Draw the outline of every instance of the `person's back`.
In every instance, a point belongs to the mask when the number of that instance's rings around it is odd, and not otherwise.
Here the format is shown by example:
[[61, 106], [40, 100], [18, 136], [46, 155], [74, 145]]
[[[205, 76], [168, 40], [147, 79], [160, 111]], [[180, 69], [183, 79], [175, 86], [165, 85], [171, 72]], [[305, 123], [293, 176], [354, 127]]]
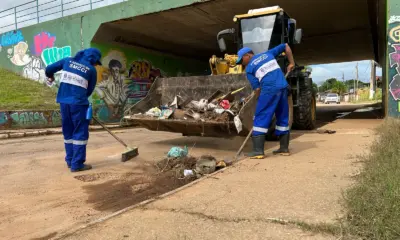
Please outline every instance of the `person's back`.
[[256, 77], [260, 84], [261, 90], [261, 94], [268, 94], [275, 93], [282, 89], [287, 88], [288, 84], [280, 67], [275, 58], [285, 50], [285, 45], [283, 44], [272, 49], [262, 53], [255, 55], [251, 58], [249, 63], [246, 68], [246, 73], [252, 75]]
[[94, 66], [93, 66], [99, 58], [99, 53], [97, 49], [90, 48], [83, 51], [78, 52], [76, 56], [72, 58], [65, 58], [51, 65], [46, 68], [46, 74], [49, 78], [54, 76], [51, 73], [62, 70], [60, 76], [60, 84], [57, 96], [57, 103], [81, 105], [89, 105], [88, 98], [92, 93], [96, 85], [97, 79], [97, 72]]

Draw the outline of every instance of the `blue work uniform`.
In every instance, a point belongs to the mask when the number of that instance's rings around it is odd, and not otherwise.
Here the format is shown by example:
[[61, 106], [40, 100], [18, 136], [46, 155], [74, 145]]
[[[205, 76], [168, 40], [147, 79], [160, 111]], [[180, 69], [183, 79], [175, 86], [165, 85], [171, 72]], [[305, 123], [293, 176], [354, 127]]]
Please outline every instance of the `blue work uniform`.
[[287, 82], [281, 69], [275, 58], [285, 51], [286, 45], [282, 44], [265, 52], [253, 56], [246, 68], [247, 77], [254, 91], [258, 88], [261, 89], [256, 108], [253, 125], [253, 136], [266, 134], [273, 118], [274, 113], [277, 120], [275, 129], [275, 133], [277, 136], [286, 134], [290, 131], [289, 124], [289, 112]]
[[93, 65], [100, 62], [101, 54], [99, 50], [94, 48], [90, 48], [81, 51], [71, 58], [65, 58], [46, 67], [45, 75], [53, 79], [56, 72], [61, 71], [60, 76], [60, 84], [57, 96], [57, 101], [60, 105], [62, 121], [62, 129], [64, 137], [64, 142], [66, 154], [65, 160], [68, 166], [73, 170], [77, 170], [83, 168], [86, 160], [86, 147], [89, 136], [89, 120], [85, 118], [89, 104], [88, 99], [94, 90], [96, 85], [97, 77], [96, 69]]

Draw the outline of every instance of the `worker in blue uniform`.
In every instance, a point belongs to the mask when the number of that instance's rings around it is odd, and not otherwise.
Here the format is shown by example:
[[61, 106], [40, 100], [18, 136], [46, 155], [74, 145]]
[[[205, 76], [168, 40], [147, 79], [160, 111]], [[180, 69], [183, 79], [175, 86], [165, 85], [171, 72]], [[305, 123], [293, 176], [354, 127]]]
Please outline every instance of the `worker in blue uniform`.
[[289, 62], [287, 72], [292, 71], [295, 65], [292, 52], [288, 44], [282, 44], [265, 52], [255, 55], [250, 48], [246, 47], [239, 50], [237, 64], [242, 64], [245, 68], [245, 72], [257, 99], [257, 104], [254, 117], [252, 138], [253, 142], [253, 152], [249, 153], [249, 157], [254, 158], [261, 159], [265, 157], [264, 152], [264, 145], [268, 129], [275, 113], [276, 119], [275, 133], [280, 139], [280, 148], [272, 153], [275, 155], [290, 155], [289, 148], [290, 133], [289, 120], [288, 88], [289, 86], [281, 69], [275, 58], [285, 52]]
[[45, 73], [52, 83], [54, 80], [54, 74], [60, 70], [60, 84], [57, 96], [57, 101], [60, 105], [62, 120], [62, 129], [64, 137], [64, 141], [66, 154], [65, 160], [72, 173], [73, 172], [88, 170], [93, 167], [88, 164], [84, 164], [86, 160], [86, 147], [89, 136], [89, 121], [86, 116], [89, 105], [88, 99], [94, 90], [97, 82], [97, 72], [95, 66], [100, 65], [101, 53], [97, 48], [89, 48], [78, 52], [74, 57], [64, 58], [46, 67]]

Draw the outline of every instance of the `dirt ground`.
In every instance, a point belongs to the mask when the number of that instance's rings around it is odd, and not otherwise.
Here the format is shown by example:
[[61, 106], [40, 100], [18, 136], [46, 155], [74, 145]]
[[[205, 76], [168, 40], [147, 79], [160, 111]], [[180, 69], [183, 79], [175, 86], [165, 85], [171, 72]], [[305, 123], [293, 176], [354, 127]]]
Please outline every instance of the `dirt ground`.
[[[312, 236], [296, 228], [278, 225], [261, 220], [265, 217], [278, 217], [311, 222], [331, 222], [342, 212], [338, 202], [342, 189], [352, 183], [351, 175], [359, 169], [353, 156], [364, 153], [374, 137], [372, 129], [381, 121], [344, 119], [332, 122], [327, 118], [319, 123], [325, 128], [337, 130], [337, 134], [293, 134], [292, 149], [293, 155], [285, 160], [273, 157], [262, 160], [246, 160], [213, 178], [205, 180], [170, 197], [155, 202], [141, 209], [133, 210], [71, 236], [70, 239], [241, 239], [256, 229], [261, 229], [257, 236], [248, 239], [267, 239], [260, 236], [266, 236], [270, 239], [297, 239], [296, 236]], [[119, 162], [120, 153], [125, 150], [105, 132], [92, 133], [89, 141], [87, 162], [94, 165], [93, 171], [70, 174], [63, 160], [63, 141], [60, 135], [0, 141], [0, 180], [2, 187], [0, 194], [0, 239], [51, 239], [148, 198], [170, 190], [183, 184], [180, 180], [172, 181], [154, 177], [157, 173], [153, 163], [163, 158], [171, 147], [187, 145], [194, 156], [209, 154], [219, 159], [232, 156], [242, 143], [243, 138], [219, 139], [192, 137], [183, 137], [178, 134], [151, 132], [140, 128], [115, 131], [132, 146], [138, 146], [140, 155], [135, 160], [123, 163]], [[328, 110], [332, 116], [342, 111], [341, 107]], [[269, 153], [278, 143], [268, 142], [266, 146]], [[331, 239], [314, 234], [311, 239]], [[284, 234], [289, 238], [278, 238]], [[205, 231], [203, 236], [198, 232]]]

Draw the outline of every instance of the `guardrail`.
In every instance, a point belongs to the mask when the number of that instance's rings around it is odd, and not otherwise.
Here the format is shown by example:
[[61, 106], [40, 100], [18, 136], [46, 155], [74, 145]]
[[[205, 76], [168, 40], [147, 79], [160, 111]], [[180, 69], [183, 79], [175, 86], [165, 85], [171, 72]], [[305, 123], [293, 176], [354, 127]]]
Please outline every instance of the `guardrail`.
[[129, 0], [49, 0], [33, 0], [15, 7], [0, 11], [0, 33], [15, 30], [19, 28], [28, 26], [74, 14], [122, 2]]

